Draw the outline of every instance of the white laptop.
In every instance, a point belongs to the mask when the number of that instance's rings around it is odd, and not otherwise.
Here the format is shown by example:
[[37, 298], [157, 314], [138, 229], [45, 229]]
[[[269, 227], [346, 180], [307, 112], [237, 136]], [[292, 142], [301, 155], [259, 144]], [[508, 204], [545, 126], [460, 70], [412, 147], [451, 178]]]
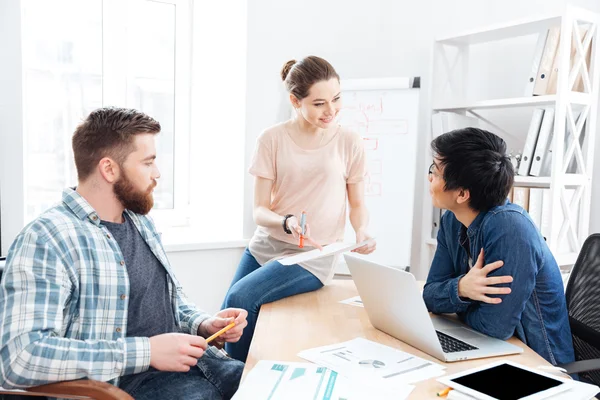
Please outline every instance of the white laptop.
[[521, 353], [523, 349], [498, 339], [490, 337], [469, 328], [457, 320], [429, 313], [424, 302], [419, 286], [412, 274], [399, 269], [389, 267], [353, 256], [345, 254], [345, 259], [371, 323], [376, 328], [434, 357], [446, 362]]

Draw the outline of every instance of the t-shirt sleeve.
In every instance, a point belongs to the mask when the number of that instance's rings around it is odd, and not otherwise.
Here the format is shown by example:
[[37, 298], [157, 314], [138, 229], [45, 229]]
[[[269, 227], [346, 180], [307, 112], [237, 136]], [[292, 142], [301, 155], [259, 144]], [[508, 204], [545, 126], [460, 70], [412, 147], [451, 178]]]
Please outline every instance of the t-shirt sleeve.
[[272, 180], [275, 180], [276, 177], [273, 150], [272, 152], [272, 146], [265, 142], [264, 136], [258, 138], [249, 170], [250, 174], [256, 177], [260, 177]]
[[348, 162], [348, 173], [347, 184], [351, 184], [358, 183], [364, 180], [366, 173], [366, 159], [364, 146], [363, 141], [360, 135], [356, 134], [353, 141], [351, 156]]

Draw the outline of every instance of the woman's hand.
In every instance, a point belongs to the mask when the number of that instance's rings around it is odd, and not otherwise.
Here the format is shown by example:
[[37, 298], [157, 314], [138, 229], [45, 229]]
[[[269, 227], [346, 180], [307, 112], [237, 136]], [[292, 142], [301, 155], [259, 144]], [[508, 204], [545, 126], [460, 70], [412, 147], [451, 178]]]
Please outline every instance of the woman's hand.
[[360, 254], [369, 254], [376, 250], [376, 241], [367, 233], [363, 230], [358, 230], [356, 233], [356, 243], [360, 243], [366, 240], [370, 241], [366, 244], [351, 251], [356, 252]]
[[[299, 240], [300, 236], [302, 233], [302, 229], [298, 221], [297, 217], [294, 216], [287, 219], [286, 223], [288, 228], [292, 233], [294, 239]], [[305, 224], [304, 240], [309, 244], [314, 247], [318, 248], [319, 250], [323, 250], [323, 247], [315, 241], [310, 237], [310, 227], [308, 223]]]

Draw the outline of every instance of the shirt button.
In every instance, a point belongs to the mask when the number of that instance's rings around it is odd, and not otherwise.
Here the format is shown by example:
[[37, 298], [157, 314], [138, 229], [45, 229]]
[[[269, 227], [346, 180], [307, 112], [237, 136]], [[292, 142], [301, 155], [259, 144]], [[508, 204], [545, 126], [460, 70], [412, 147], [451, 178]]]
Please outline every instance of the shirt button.
[[96, 221], [98, 218], [95, 214], [93, 217], [92, 215], [92, 220]]
[[110, 239], [111, 238], [110, 234], [107, 234], [107, 238]]
[[120, 266], [121, 264], [122, 266], [126, 264], [125, 263], [122, 259], [120, 262]]
[[125, 300], [126, 299], [126, 295], [124, 294], [123, 293], [120, 297], [121, 300]]
[[119, 327], [117, 327], [116, 330], [117, 333], [120, 333], [121, 332], [121, 328]]

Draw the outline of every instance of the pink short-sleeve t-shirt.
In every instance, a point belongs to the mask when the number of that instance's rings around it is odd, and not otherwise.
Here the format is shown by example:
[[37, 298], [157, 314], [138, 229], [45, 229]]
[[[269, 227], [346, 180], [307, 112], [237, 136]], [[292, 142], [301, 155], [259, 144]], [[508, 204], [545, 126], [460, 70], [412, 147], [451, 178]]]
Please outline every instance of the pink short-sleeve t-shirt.
[[[365, 153], [362, 139], [359, 134], [340, 126], [330, 140], [318, 148], [309, 150], [299, 147], [292, 139], [286, 127], [286, 123], [281, 123], [265, 130], [259, 137], [249, 171], [254, 176], [273, 180], [270, 209], [279, 215], [293, 214], [299, 216], [302, 211], [307, 212], [307, 221], [310, 225], [312, 238], [323, 246], [343, 239], [346, 219], [347, 191], [346, 185], [363, 181], [365, 174]], [[292, 236], [285, 233], [281, 227], [275, 228], [258, 227], [273, 238], [287, 243], [296, 244]]]

